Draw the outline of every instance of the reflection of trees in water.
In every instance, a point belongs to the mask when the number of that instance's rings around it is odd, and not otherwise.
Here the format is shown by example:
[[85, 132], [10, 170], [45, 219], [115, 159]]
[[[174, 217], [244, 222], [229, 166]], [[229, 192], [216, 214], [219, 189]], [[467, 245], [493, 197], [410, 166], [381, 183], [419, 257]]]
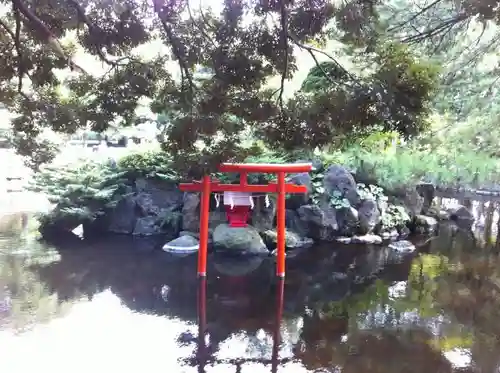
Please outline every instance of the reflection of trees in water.
[[[500, 256], [491, 244], [486, 242], [484, 246], [478, 246], [452, 245], [446, 248], [449, 252], [448, 270], [440, 279], [435, 295], [436, 302], [448, 313], [454, 315], [459, 322], [471, 330], [473, 341], [471, 348], [472, 357], [476, 364], [484, 371], [496, 371], [499, 363], [500, 342], [498, 338], [500, 331]], [[434, 246], [434, 251], [439, 252], [443, 247]], [[460, 238], [461, 231], [456, 235]]]
[[[452, 372], [451, 364], [442, 356], [441, 350], [450, 350], [457, 347], [469, 349], [478, 368], [491, 370], [497, 365], [500, 310], [496, 280], [500, 263], [498, 257], [473, 246], [474, 242], [469, 235], [450, 226], [448, 230], [442, 229], [439, 237], [430, 243], [428, 252], [379, 274], [377, 279], [353, 286], [333, 297], [325, 293], [340, 285], [325, 286], [320, 294], [325, 303], [304, 303], [304, 277], [318, 279], [348, 266], [351, 259], [318, 260], [316, 266], [308, 264], [306, 274], [291, 270], [284, 300], [293, 301], [282, 324], [282, 334], [296, 340], [293, 352], [309, 369], [337, 366], [344, 372]], [[110, 289], [132, 310], [170, 316], [195, 321], [197, 316], [196, 297], [195, 256], [168, 260], [163, 253], [139, 253], [128, 249], [126, 243], [115, 242], [90, 248], [86, 247], [60, 251], [61, 260], [50, 264], [37, 263], [32, 259], [11, 255], [2, 263], [0, 277], [16, 295], [12, 298], [20, 304], [17, 312], [29, 314], [29, 309], [48, 314], [57, 312], [61, 300], [69, 301]], [[220, 355], [220, 346], [234, 338], [243, 338], [250, 349], [246, 354], [262, 358], [269, 355], [275, 310], [274, 291], [268, 275], [273, 269], [273, 262], [259, 266], [254, 275], [228, 278], [211, 267], [208, 279], [207, 314], [212, 356]], [[293, 330], [301, 316], [303, 324], [301, 330]]]
[[[440, 372], [453, 372], [452, 365], [441, 352], [458, 348], [471, 348], [475, 342], [472, 328], [464, 328], [457, 322], [453, 313], [448, 316], [442, 314], [443, 304], [436, 299], [436, 294], [442, 290], [442, 283], [450, 271], [452, 260], [431, 248], [431, 253], [418, 255], [407, 267], [408, 273], [400, 273], [400, 278], [382, 275], [379, 279], [362, 291], [336, 302], [329, 302], [322, 307], [322, 313], [304, 319], [304, 326], [301, 340], [296, 347], [296, 353], [310, 370], [323, 366], [339, 366], [342, 372], [423, 372], [427, 371]], [[471, 252], [470, 247], [466, 249], [463, 244], [456, 247], [462, 252]], [[446, 252], [452, 256], [454, 250], [445, 246]]]
[[[54, 260], [56, 256], [55, 252], [40, 244], [30, 236], [21, 238], [17, 237], [0, 238], [0, 327], [20, 331], [27, 329], [37, 323], [46, 321], [55, 315], [68, 311], [69, 305], [64, 303], [41, 282], [37, 274], [28, 269], [30, 265], [48, 263]], [[25, 254], [29, 252], [29, 257]]]

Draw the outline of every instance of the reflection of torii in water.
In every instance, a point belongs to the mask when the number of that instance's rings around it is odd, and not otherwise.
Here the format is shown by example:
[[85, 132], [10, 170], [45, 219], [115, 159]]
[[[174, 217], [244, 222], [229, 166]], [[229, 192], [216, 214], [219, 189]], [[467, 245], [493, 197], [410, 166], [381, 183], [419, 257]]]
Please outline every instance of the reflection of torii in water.
[[206, 334], [206, 277], [201, 277], [199, 281], [198, 296], [198, 343], [197, 360], [199, 373], [205, 373], [205, 366], [209, 361], [221, 364], [231, 364], [236, 366], [236, 373], [241, 373], [242, 364], [253, 362], [258, 362], [264, 365], [272, 365], [271, 372], [276, 373], [278, 366], [291, 360], [290, 358], [279, 359], [280, 330], [283, 307], [284, 289], [284, 278], [278, 279], [277, 287], [276, 308], [276, 317], [273, 332], [273, 343], [272, 356], [271, 360], [250, 358], [232, 359], [217, 359], [207, 356], [207, 348], [205, 340]]

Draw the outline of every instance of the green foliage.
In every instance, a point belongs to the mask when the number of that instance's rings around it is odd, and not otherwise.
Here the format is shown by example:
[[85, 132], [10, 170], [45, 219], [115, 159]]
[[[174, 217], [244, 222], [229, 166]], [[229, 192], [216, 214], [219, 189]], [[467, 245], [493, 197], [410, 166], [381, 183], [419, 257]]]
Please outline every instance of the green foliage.
[[262, 130], [262, 136], [273, 146], [282, 146], [286, 149], [310, 147], [310, 149], [336, 143], [341, 145], [353, 138], [365, 137], [374, 131], [394, 131], [406, 138], [412, 137], [427, 129], [426, 115], [429, 110], [429, 103], [437, 87], [439, 74], [437, 66], [413, 55], [407, 47], [397, 43], [381, 42], [371, 54], [356, 52], [354, 57], [361, 66], [365, 66], [364, 73], [355, 74], [340, 68], [337, 62], [329, 61], [312, 68], [302, 85], [302, 89], [288, 102], [284, 120], [286, 127], [269, 121]]
[[127, 186], [138, 178], [153, 178], [174, 184], [179, 181], [177, 174], [171, 170], [171, 159], [160, 151], [151, 151], [142, 153], [135, 153], [122, 157], [115, 167], [108, 162], [86, 161], [82, 160], [75, 164], [63, 165], [49, 167], [45, 166], [36, 175], [27, 190], [45, 193], [50, 201], [58, 206], [48, 215], [43, 215], [38, 218], [43, 223], [48, 223], [62, 219], [83, 223], [93, 221], [107, 209], [114, 207], [124, 196], [128, 190]]
[[336, 209], [340, 209], [352, 207], [348, 199], [344, 197], [343, 193], [335, 190], [331, 193], [329, 197], [329, 201], [330, 205], [334, 207]]
[[118, 168], [128, 173], [129, 177], [133, 176], [138, 177], [157, 178], [164, 181], [175, 182], [179, 181], [179, 176], [172, 168], [172, 158], [162, 151], [148, 151], [146, 152], [139, 152], [124, 156], [118, 162]]
[[376, 151], [368, 151], [359, 147], [354, 147], [343, 152], [341, 156], [335, 155], [336, 159], [342, 159], [342, 164], [354, 170], [360, 177], [376, 181], [378, 185], [389, 191], [424, 182], [431, 182], [441, 187], [488, 187], [500, 181], [500, 161], [485, 154], [469, 151], [454, 149], [452, 145], [448, 146], [444, 145], [436, 148], [427, 145], [423, 146], [416, 144], [408, 144], [403, 146], [396, 146], [386, 152]]
[[[281, 164], [288, 163], [290, 159], [281, 154], [266, 150], [262, 150], [257, 155], [249, 156], [242, 161], [245, 163], [270, 164]], [[274, 180], [275, 176], [274, 174], [258, 173], [251, 173], [247, 175], [247, 179], [248, 183], [253, 184], [266, 184], [270, 181]], [[235, 173], [222, 173], [218, 172], [214, 175], [220, 182], [225, 183], [239, 183], [239, 174]]]
[[389, 204], [386, 209], [382, 213], [382, 225], [381, 227], [382, 231], [387, 231], [394, 228], [402, 228], [406, 226], [409, 221], [410, 223], [410, 217], [403, 206], [400, 206]]
[[383, 188], [371, 184], [367, 186], [362, 183], [357, 183], [357, 189], [361, 200], [367, 200], [371, 199], [377, 202], [378, 206], [381, 206], [387, 203], [388, 197], [384, 193]]
[[321, 172], [314, 172], [311, 177], [312, 183], [312, 189], [311, 198], [313, 203], [317, 205], [320, 201], [321, 196], [323, 196], [325, 192], [323, 178], [324, 180], [324, 174]]
[[108, 208], [114, 207], [124, 194], [126, 179], [126, 172], [113, 169], [105, 164], [87, 161], [77, 164], [55, 167], [45, 167], [35, 174], [32, 182], [27, 189], [32, 191], [45, 193], [51, 203], [57, 204], [57, 208], [47, 216], [40, 217], [42, 222], [64, 218], [74, 221], [85, 222], [93, 221]]

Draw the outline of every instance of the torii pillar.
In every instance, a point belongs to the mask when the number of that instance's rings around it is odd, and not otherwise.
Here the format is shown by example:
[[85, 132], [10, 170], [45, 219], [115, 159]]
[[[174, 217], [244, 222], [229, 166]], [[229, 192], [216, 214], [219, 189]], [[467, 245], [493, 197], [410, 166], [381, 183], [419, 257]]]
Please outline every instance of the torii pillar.
[[[285, 201], [286, 193], [307, 193], [307, 186], [285, 183], [285, 175], [291, 173], [297, 173], [310, 172], [312, 169], [312, 164], [308, 163], [286, 164], [254, 164], [246, 163], [240, 164], [224, 163], [219, 166], [220, 172], [230, 172], [239, 173], [240, 177], [240, 184], [221, 184], [216, 180], [211, 180], [210, 175], [205, 175], [200, 182], [196, 181], [192, 183], [184, 183], [180, 184], [180, 190], [187, 192], [201, 192], [200, 221], [200, 239], [198, 257], [198, 276], [203, 277], [207, 276], [206, 275], [208, 236], [209, 208], [210, 194], [213, 192], [226, 192], [267, 193], [277, 193], [277, 258], [276, 275], [284, 279], [285, 273]], [[247, 178], [248, 173], [272, 173], [277, 174], [277, 182], [273, 182], [266, 185], [248, 185]]]

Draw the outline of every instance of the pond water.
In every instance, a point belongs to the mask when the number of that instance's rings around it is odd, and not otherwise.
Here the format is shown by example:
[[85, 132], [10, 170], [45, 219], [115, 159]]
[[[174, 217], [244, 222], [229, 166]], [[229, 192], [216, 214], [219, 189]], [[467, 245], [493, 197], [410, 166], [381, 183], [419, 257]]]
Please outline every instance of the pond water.
[[430, 372], [497, 372], [500, 365], [500, 258], [494, 244], [483, 244], [468, 232], [449, 224], [441, 226], [440, 235], [433, 239], [415, 238], [417, 253], [388, 264], [381, 248], [332, 245], [317, 247], [288, 261], [285, 285], [274, 279], [274, 262], [270, 259], [253, 258], [244, 261], [210, 256], [207, 282], [199, 282], [196, 277], [196, 257], [174, 258], [163, 252], [145, 252], [134, 249], [135, 242], [118, 238], [97, 244], [77, 240], [58, 250], [38, 242], [29, 235], [8, 234], [0, 237], [0, 370], [8, 373], [41, 370], [56, 372], [86, 372], [93, 371], [136, 372], [151, 369], [167, 372], [252, 372], [348, 372], [353, 373]]

